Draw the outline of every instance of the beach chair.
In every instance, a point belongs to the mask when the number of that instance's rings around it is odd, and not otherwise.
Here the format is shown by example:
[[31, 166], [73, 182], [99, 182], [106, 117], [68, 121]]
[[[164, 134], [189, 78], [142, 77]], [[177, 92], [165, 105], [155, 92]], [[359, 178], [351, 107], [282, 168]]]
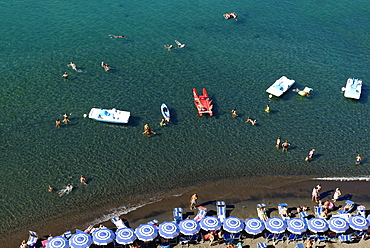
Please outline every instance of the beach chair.
[[217, 212], [217, 216], [220, 220], [223, 223], [226, 218], [226, 203], [223, 201], [218, 201], [216, 202]]
[[234, 240], [232, 236], [230, 235], [232, 234], [226, 233], [223, 234], [224, 243], [227, 244], [233, 244], [234, 242]]
[[267, 243], [270, 241], [273, 241], [274, 239], [274, 234], [270, 233], [265, 233], [266, 244]]
[[266, 204], [260, 203], [262, 204], [257, 204], [257, 212], [258, 216], [261, 220], [266, 221], [268, 218], [266, 210]]
[[338, 234], [338, 239], [340, 242], [341, 243], [349, 242], [353, 242], [353, 234], [346, 235], [344, 234], [340, 234], [339, 236]]
[[34, 247], [34, 246], [36, 243], [38, 239], [38, 235], [37, 233], [33, 231], [29, 231], [30, 236], [29, 237], [28, 242], [27, 240], [27, 245], [30, 247]]
[[336, 213], [340, 214], [347, 214], [352, 212], [355, 206], [355, 203], [352, 201], [349, 200], [345, 201], [346, 205]]
[[234, 240], [234, 242], [238, 242], [241, 238], [241, 232], [237, 232], [239, 233], [235, 233], [231, 234], [231, 236]]
[[305, 212], [300, 212], [298, 213], [299, 217], [300, 218], [304, 220], [306, 220], [307, 216], [308, 218], [308, 213], [304, 211]]
[[181, 221], [183, 220], [183, 216], [182, 213], [183, 209], [181, 208], [174, 208], [173, 212], [174, 222], [178, 223], [177, 224]]
[[198, 212], [196, 216], [195, 215], [194, 220], [199, 221], [205, 217], [207, 212], [207, 208], [200, 206], [198, 208]]
[[287, 239], [286, 237], [287, 243], [288, 243], [296, 241], [297, 234], [291, 234], [287, 235]]
[[297, 243], [295, 247], [296, 248], [304, 248], [304, 244], [302, 243]]
[[112, 218], [111, 220], [114, 225], [118, 228], [125, 228], [126, 226], [123, 222], [119, 217], [114, 217], [116, 218]]
[[273, 238], [273, 245], [276, 245], [279, 241], [284, 242], [285, 238], [285, 235], [283, 234], [275, 234]]
[[280, 215], [283, 220], [290, 219], [288, 212], [288, 204], [286, 203], [280, 203], [278, 206], [278, 210]]
[[257, 246], [257, 248], [266, 248], [267, 246], [267, 244], [265, 243], [258, 243]]
[[195, 235], [185, 236], [181, 236], [179, 240], [180, 240], [180, 243], [182, 247], [185, 246], [194, 245], [198, 244], [198, 234], [193, 234]]
[[325, 242], [325, 244], [328, 240], [328, 238], [324, 235], [317, 235], [317, 241], [318, 243]]
[[319, 218], [323, 218], [323, 215], [322, 214], [324, 210], [324, 207], [322, 206], [314, 206], [315, 216], [315, 217]]
[[68, 239], [72, 236], [72, 232], [71, 231], [67, 231], [65, 232], [64, 232], [62, 236], [66, 238], [67, 239]]
[[152, 220], [146, 223], [149, 224], [153, 225], [157, 227], [160, 225], [158, 225], [159, 221], [157, 219], [153, 219], [155, 220]]

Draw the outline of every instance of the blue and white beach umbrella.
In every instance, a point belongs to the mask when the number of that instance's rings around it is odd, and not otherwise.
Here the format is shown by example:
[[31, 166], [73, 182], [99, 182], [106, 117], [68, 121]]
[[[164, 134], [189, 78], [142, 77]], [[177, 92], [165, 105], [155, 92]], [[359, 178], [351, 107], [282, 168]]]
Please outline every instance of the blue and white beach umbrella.
[[336, 233], [342, 233], [346, 232], [346, 231], [349, 227], [349, 226], [348, 222], [344, 219], [339, 217], [331, 217], [328, 222], [330, 230]]
[[240, 218], [234, 217], [227, 217], [223, 223], [223, 229], [228, 232], [231, 233], [237, 233], [241, 232], [244, 228], [244, 223]]
[[95, 244], [100, 245], [106, 245], [111, 242], [112, 242], [115, 237], [115, 235], [113, 231], [107, 228], [101, 228], [99, 229], [98, 229], [92, 233], [93, 241]]
[[133, 229], [129, 228], [119, 228], [115, 233], [116, 237], [115, 239], [118, 244], [126, 245], [129, 244], [133, 243], [136, 239], [137, 238]]
[[178, 236], [180, 232], [180, 230], [177, 224], [173, 222], [169, 221], [165, 221], [159, 225], [159, 235], [164, 238], [167, 239], [172, 239]]
[[46, 247], [49, 248], [67, 248], [69, 247], [69, 243], [67, 239], [61, 236], [57, 236], [52, 238], [47, 242]]
[[281, 218], [277, 217], [272, 217], [267, 219], [265, 225], [266, 225], [266, 229], [272, 233], [276, 234], [281, 233], [283, 233], [287, 227], [287, 225], [285, 221]]
[[222, 225], [222, 222], [217, 217], [213, 216], [205, 216], [200, 222], [200, 226], [202, 229], [207, 231], [216, 230], [220, 229]]
[[245, 231], [250, 234], [255, 235], [256, 235], [262, 232], [265, 228], [265, 223], [261, 220], [257, 218], [248, 218], [250, 219], [246, 219], [245, 224]]
[[74, 234], [73, 234], [69, 240], [69, 244], [71, 248], [86, 248], [90, 246], [92, 242], [92, 238], [90, 234], [82, 232], [83, 231], [79, 231]]
[[300, 234], [306, 231], [307, 231], [307, 225], [305, 221], [299, 218], [291, 218], [293, 219], [288, 219], [287, 224], [287, 230], [292, 233], [295, 234]]
[[364, 217], [360, 215], [351, 215], [348, 221], [349, 223], [349, 225], [352, 229], [361, 231], [363, 230], [367, 230], [370, 224], [368, 220]]
[[311, 218], [313, 219], [309, 219], [307, 225], [308, 223], [308, 229], [313, 232], [316, 233], [320, 232], [324, 232], [328, 230], [328, 224], [326, 220], [321, 218]]
[[155, 226], [151, 224], [141, 224], [140, 226], [135, 229], [135, 233], [138, 239], [144, 241], [151, 241], [155, 239], [157, 237], [158, 233], [158, 228]]
[[200, 228], [200, 226], [198, 222], [192, 219], [184, 219], [186, 220], [182, 220], [179, 224], [179, 228], [181, 233], [185, 235], [193, 235], [199, 232]]

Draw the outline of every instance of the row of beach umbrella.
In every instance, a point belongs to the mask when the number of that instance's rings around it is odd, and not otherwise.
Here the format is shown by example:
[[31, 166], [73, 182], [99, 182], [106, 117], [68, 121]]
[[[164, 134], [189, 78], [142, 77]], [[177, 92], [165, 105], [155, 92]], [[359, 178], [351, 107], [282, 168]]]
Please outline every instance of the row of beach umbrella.
[[257, 218], [250, 218], [243, 222], [240, 218], [234, 217], [229, 217], [225, 219], [223, 223], [217, 217], [211, 216], [206, 216], [199, 222], [192, 219], [186, 219], [177, 224], [171, 221], [166, 221], [157, 226], [150, 224], [142, 224], [134, 230], [131, 228], [120, 228], [115, 232], [107, 228], [101, 228], [94, 231], [92, 235], [78, 230], [69, 239], [59, 236], [51, 238], [47, 243], [47, 248], [87, 248], [93, 243], [99, 245], [106, 245], [114, 240], [118, 243], [124, 245], [133, 243], [137, 239], [144, 241], [152, 241], [159, 235], [166, 239], [172, 239], [176, 237], [181, 233], [185, 235], [193, 235], [198, 233], [202, 229], [207, 231], [214, 230], [218, 230], [222, 227], [226, 231], [230, 233], [238, 233], [244, 230], [249, 234], [256, 235], [262, 232], [266, 229], [272, 233], [276, 234], [285, 232], [287, 230], [292, 233], [297, 234], [303, 233], [309, 230], [316, 233], [323, 232], [330, 230], [337, 233], [344, 233], [350, 227], [355, 230], [365, 230], [369, 227], [370, 221], [359, 215], [352, 215], [348, 220], [338, 217], [333, 217], [327, 221], [321, 218], [314, 218], [307, 220], [296, 218], [285, 220], [279, 217], [272, 217], [264, 221]]

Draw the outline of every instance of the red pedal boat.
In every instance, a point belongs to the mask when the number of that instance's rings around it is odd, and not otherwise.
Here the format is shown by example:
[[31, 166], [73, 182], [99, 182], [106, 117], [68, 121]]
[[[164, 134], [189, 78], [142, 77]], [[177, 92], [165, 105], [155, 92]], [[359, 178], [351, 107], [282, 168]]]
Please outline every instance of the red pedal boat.
[[208, 114], [211, 116], [213, 116], [212, 107], [213, 109], [212, 100], [209, 99], [208, 94], [205, 88], [203, 88], [203, 94], [200, 96], [199, 97], [196, 88], [194, 88], [193, 91], [194, 102], [199, 114], [199, 116], [202, 116], [204, 114]]

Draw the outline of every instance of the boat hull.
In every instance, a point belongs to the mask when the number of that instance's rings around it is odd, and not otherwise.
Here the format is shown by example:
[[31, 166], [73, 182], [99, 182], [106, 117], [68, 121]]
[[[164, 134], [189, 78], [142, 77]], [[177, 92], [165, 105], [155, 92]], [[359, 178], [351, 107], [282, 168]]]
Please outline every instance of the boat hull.
[[166, 104], [163, 103], [161, 106], [161, 112], [166, 121], [169, 122], [170, 120], [170, 113], [169, 109]]
[[295, 80], [289, 79], [285, 76], [282, 76], [282, 77], [275, 81], [275, 83], [270, 86], [266, 91], [266, 92], [271, 94], [272, 95], [279, 97], [287, 91], [295, 82]]
[[126, 111], [123, 111], [115, 109], [110, 109], [92, 108], [89, 113], [89, 118], [98, 121], [103, 122], [120, 124], [124, 124], [128, 123], [130, 116], [130, 112]]
[[212, 100], [209, 99], [208, 94], [205, 88], [203, 88], [201, 97], [199, 96], [196, 89], [194, 87], [193, 92], [194, 102], [198, 112], [199, 116], [201, 116], [204, 114], [209, 114], [210, 116], [214, 116], [213, 115], [212, 107], [213, 108]]
[[344, 96], [348, 98], [357, 99], [357, 100], [360, 99], [362, 88], [362, 80], [357, 79], [353, 78], [349, 78], [347, 81], [346, 86], [344, 89]]

